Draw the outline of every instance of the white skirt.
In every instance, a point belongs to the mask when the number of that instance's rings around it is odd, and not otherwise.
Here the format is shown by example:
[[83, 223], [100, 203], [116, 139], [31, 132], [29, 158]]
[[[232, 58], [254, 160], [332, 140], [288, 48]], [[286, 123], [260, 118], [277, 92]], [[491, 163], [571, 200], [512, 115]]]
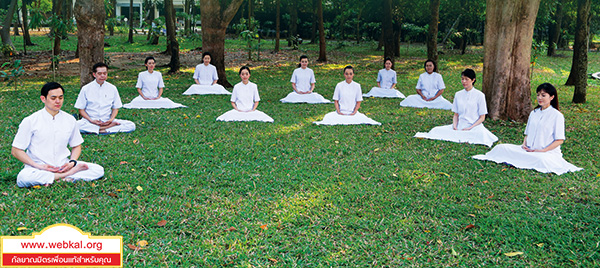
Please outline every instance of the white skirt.
[[290, 93], [284, 98], [280, 100], [283, 103], [309, 103], [313, 104], [324, 103], [331, 103], [331, 101], [324, 98], [324, 97], [317, 93], [313, 92], [309, 94], [299, 94], [294, 91]]
[[[102, 134], [110, 134], [122, 132], [125, 133], [133, 132], [136, 128], [135, 123], [131, 122], [133, 121], [118, 119], [113, 120], [120, 124], [106, 129], [106, 133]], [[89, 134], [93, 133], [95, 134], [99, 134], [100, 127], [90, 122], [87, 119], [83, 118], [77, 121], [79, 128], [80, 132], [84, 134]]]
[[432, 101], [424, 101], [420, 95], [416, 94], [417, 95], [411, 95], [407, 97], [400, 104], [400, 106], [409, 107], [422, 108], [439, 109], [452, 110], [452, 104], [442, 96], [439, 97]]
[[539, 172], [546, 173], [550, 173], [552, 172], [559, 175], [569, 172], [581, 171], [583, 169], [575, 166], [563, 159], [562, 154], [558, 148], [548, 152], [528, 152], [522, 149], [520, 145], [506, 144], [500, 144], [484, 155], [476, 155], [472, 157], [475, 159], [493, 161], [497, 163], [505, 163], [521, 169], [533, 169]]
[[436, 140], [441, 140], [462, 143], [478, 144], [485, 145], [490, 147], [499, 139], [482, 125], [484, 124], [481, 124], [468, 131], [454, 130], [452, 125], [448, 125], [435, 127], [428, 132], [417, 132], [414, 137], [419, 138], [424, 138]]
[[182, 94], [185, 95], [192, 95], [196, 94], [200, 95], [219, 94], [224, 94], [231, 95], [232, 93], [226, 90], [223, 86], [218, 84], [210, 85], [203, 85], [195, 84], [191, 86]]
[[174, 102], [167, 98], [162, 97], [158, 99], [154, 100], [145, 100], [140, 96], [135, 97], [130, 103], [123, 105], [124, 108], [131, 109], [149, 109], [176, 108], [187, 107], [187, 106]]
[[405, 95], [400, 92], [400, 91], [393, 89], [385, 89], [378, 87], [373, 87], [368, 93], [364, 94], [363, 93], [363, 97], [371, 97], [392, 98], [405, 98]]
[[233, 109], [219, 116], [216, 120], [219, 121], [227, 121], [225, 122], [234, 121], [253, 121], [270, 122], [274, 122], [274, 119], [269, 116], [263, 112], [257, 110], [250, 112], [241, 112], [237, 110]]
[[334, 111], [329, 113], [325, 115], [322, 121], [316, 121], [312, 123], [319, 125], [356, 125], [361, 124], [376, 125], [380, 125], [382, 124], [374, 120], [359, 112], [354, 115], [341, 115]]

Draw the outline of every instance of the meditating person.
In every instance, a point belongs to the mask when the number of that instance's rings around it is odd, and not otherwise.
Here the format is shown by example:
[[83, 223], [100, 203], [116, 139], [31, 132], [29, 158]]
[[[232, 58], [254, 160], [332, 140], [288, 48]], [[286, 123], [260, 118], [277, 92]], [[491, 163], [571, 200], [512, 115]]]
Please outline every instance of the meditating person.
[[354, 73], [353, 67], [349, 65], [344, 68], [344, 72], [345, 80], [337, 84], [333, 95], [334, 105], [336, 109], [336, 112], [331, 112], [325, 115], [322, 121], [312, 122], [319, 125], [352, 125], [361, 124], [380, 125], [382, 124], [371, 119], [358, 111], [361, 105], [362, 100], [362, 92], [360, 84], [353, 81]]
[[363, 97], [370, 97], [393, 98], [405, 98], [405, 96], [399, 91], [395, 89], [397, 82], [397, 77], [396, 72], [392, 69], [393, 63], [391, 58], [387, 57], [384, 60], [384, 69], [379, 70], [377, 80], [377, 87], [373, 87], [369, 92], [363, 95]]
[[474, 84], [476, 80], [476, 74], [474, 70], [470, 69], [466, 69], [461, 74], [461, 81], [464, 89], [455, 94], [452, 111], [454, 112], [453, 121], [452, 125], [439, 126], [432, 129], [427, 133], [419, 132], [413, 137], [449, 141], [461, 143], [482, 144], [491, 147], [493, 143], [497, 141], [497, 137], [484, 127], [483, 122], [487, 113], [487, 109], [485, 95], [480, 91], [474, 88]]
[[309, 62], [308, 61], [308, 57], [303, 54], [300, 58], [300, 62], [297, 69], [295, 69], [293, 73], [290, 81], [292, 84], [293, 91], [284, 98], [280, 100], [283, 103], [332, 103], [328, 100], [322, 96], [314, 91], [316, 81], [313, 70], [307, 67]]
[[257, 85], [249, 81], [250, 75], [250, 70], [248, 66], [244, 66], [239, 69], [239, 74], [242, 81], [234, 86], [232, 95], [231, 96], [231, 104], [233, 109], [223, 114], [216, 119], [218, 121], [252, 121], [273, 122], [274, 120], [266, 114], [260, 111], [256, 110], [260, 100], [258, 92]]
[[154, 57], [150, 56], [145, 59], [146, 71], [139, 73], [136, 87], [139, 95], [129, 103], [124, 105], [123, 108], [134, 109], [148, 109], [171, 108], [187, 107], [181, 104], [176, 103], [167, 98], [162, 97], [163, 91], [165, 86], [163, 81], [162, 74], [159, 72], [154, 70], [156, 63]]
[[[69, 181], [82, 180], [89, 181], [98, 179], [104, 176], [104, 169], [99, 165], [78, 160], [82, 150], [83, 139], [73, 116], [61, 110], [64, 99], [64, 89], [59, 83], [49, 82], [42, 87], [40, 99], [44, 104], [44, 108], [23, 119], [13, 140], [11, 154], [26, 166], [17, 174], [17, 186], [22, 187], [29, 187], [39, 185], [47, 186], [60, 180]], [[71, 152], [67, 147], [71, 146]]]
[[116, 119], [119, 108], [123, 107], [117, 88], [106, 80], [108, 75], [108, 66], [104, 63], [96, 63], [93, 67], [93, 75], [95, 80], [82, 87], [74, 106], [78, 109], [80, 114], [83, 118], [78, 121], [79, 130], [83, 133], [110, 134], [120, 132], [131, 132], [135, 130], [135, 125], [132, 121]]
[[401, 106], [408, 107], [423, 108], [440, 109], [451, 110], [453, 105], [442, 96], [445, 86], [442, 76], [437, 71], [437, 64], [432, 60], [427, 60], [424, 65], [426, 72], [421, 74], [419, 77], [416, 89], [417, 94], [406, 97], [400, 104]]
[[218, 75], [216, 67], [214, 65], [210, 64], [211, 60], [211, 54], [207, 52], [202, 53], [203, 63], [197, 65], [193, 77], [196, 84], [189, 87], [182, 95], [191, 95], [196, 94], [200, 95], [217, 94], [226, 94], [231, 95], [232, 93], [228, 91], [221, 85], [217, 84], [218, 79]]
[[548, 83], [544, 83], [537, 87], [537, 98], [538, 106], [530, 113], [526, 127], [524, 132], [525, 136], [522, 145], [504, 144], [497, 145], [490, 151], [484, 155], [476, 155], [472, 157], [479, 160], [486, 160], [493, 161], [497, 163], [505, 163], [521, 169], [533, 169], [539, 172], [546, 173], [555, 173], [559, 175], [569, 172], [573, 172], [582, 170], [582, 168], [577, 167], [563, 159], [560, 146], [564, 142], [565, 138], [564, 116], [559, 110], [557, 90], [554, 86]]

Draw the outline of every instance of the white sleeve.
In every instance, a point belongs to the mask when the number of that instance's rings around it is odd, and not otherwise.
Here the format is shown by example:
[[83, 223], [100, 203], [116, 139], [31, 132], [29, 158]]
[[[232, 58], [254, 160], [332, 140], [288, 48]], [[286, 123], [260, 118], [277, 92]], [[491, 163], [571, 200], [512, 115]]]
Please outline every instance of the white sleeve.
[[339, 82], [336, 86], [333, 96], [333, 100], [338, 100], [339, 102], [340, 98], [340, 89], [341, 85]]
[[118, 109], [122, 107], [123, 105], [118, 91], [115, 86], [114, 91], [114, 97], [113, 102], [112, 109]]
[[486, 95], [479, 95], [481, 96], [478, 101], [478, 115], [484, 115], [488, 114], [486, 101], [485, 96]]
[[77, 98], [76, 102], [74, 106], [77, 109], [85, 109], [87, 105], [87, 101], [85, 92], [85, 87], [83, 87], [80, 91], [80, 92]]
[[311, 78], [310, 83], [313, 84], [311, 83], [316, 83], [315, 74], [314, 76], [314, 71], [311, 70]]
[[356, 83], [356, 87], [357, 87], [355, 98], [357, 102], [359, 101], [363, 101], [362, 94], [362, 90], [360, 84]]
[[458, 96], [460, 91], [455, 93], [452, 105], [452, 112], [456, 113], [457, 114], [459, 113], [458, 104], [458, 98], [459, 98]]
[[554, 126], [554, 140], [562, 140], [566, 139], [565, 134], [564, 117], [563, 115], [559, 113], [556, 118], [556, 120]]
[[25, 150], [29, 147], [31, 140], [32, 135], [31, 126], [30, 120], [26, 120], [24, 119], [20, 124], [17, 133], [14, 138], [12, 145], [12, 147], [19, 148], [17, 149]]
[[84, 141], [80, 132], [78, 124], [75, 121], [73, 131], [69, 140], [69, 146], [72, 148], [76, 146], [81, 145]]
[[195, 79], [200, 79], [200, 75], [199, 68], [200, 67], [196, 66], [193, 77]]
[[297, 83], [297, 79], [296, 70], [294, 70], [293, 74], [292, 74], [290, 82], [293, 83]]
[[235, 102], [237, 101], [237, 97], [238, 85], [235, 85], [232, 91], [232, 96], [231, 94], [230, 102]]
[[164, 88], [165, 86], [163, 78], [161, 73], [158, 73], [159, 77], [158, 86], [158, 88]]
[[439, 78], [438, 81], [438, 86], [437, 84], [438, 88], [437, 89], [438, 91], [446, 88], [444, 83], [443, 78], [441, 74], [437, 74], [439, 75], [438, 78]]
[[142, 74], [144, 73], [139, 73], [138, 76], [137, 82], [135, 87], [138, 88], [142, 89], [143, 87], [143, 83]]
[[424, 89], [423, 83], [422, 80], [422, 76], [419, 76], [418, 83], [417, 81], [416, 89]]
[[254, 84], [253, 86], [254, 88], [254, 97], [253, 95], [254, 102], [259, 102], [260, 100], [259, 94], [258, 92], [257, 85]]
[[220, 79], [218, 77], [218, 72], [215, 66], [212, 67], [213, 71], [213, 81]]

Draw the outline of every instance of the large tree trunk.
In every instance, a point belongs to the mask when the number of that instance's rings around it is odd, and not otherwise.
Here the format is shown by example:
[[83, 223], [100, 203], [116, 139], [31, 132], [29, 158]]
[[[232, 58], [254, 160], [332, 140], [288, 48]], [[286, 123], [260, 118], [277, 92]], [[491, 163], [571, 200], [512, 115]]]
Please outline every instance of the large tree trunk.
[[[109, 18], [111, 19], [115, 19], [116, 17], [116, 7], [117, 9], [116, 2], [118, 1], [114, 0], [110, 0], [111, 8], [113, 9], [109, 14]], [[109, 32], [109, 36], [114, 36], [114, 26], [112, 25], [108, 27]]]
[[392, 59], [392, 63], [395, 57], [394, 48], [395, 48], [394, 39], [394, 32], [392, 20], [392, 0], [383, 0], [382, 25], [382, 31], [384, 51], [384, 58], [388, 57]]
[[289, 5], [290, 19], [289, 30], [289, 34], [291, 38], [288, 38], [288, 46], [292, 46], [291, 40], [297, 37], [297, 30], [298, 10], [298, 0], [288, 0], [290, 1]]
[[8, 45], [12, 47], [14, 50], [14, 46], [10, 37], [10, 26], [13, 19], [13, 15], [15, 11], [17, 3], [17, 0], [11, 0], [8, 11], [4, 19], [2, 29], [0, 29], [0, 36], [3, 45]]
[[494, 119], [515, 120], [521, 122], [526, 122], [531, 108], [531, 98], [529, 69], [530, 65], [532, 39], [535, 21], [539, 6], [540, 0], [488, 0], [486, 8], [486, 18], [484, 47], [483, 92], [485, 93], [489, 116]]
[[318, 2], [318, 7], [319, 27], [319, 58], [316, 60], [319, 62], [325, 62], [327, 61], [326, 52], [326, 43], [324, 25], [322, 0], [317, 0]]
[[211, 62], [217, 69], [219, 80], [217, 82], [225, 87], [233, 87], [227, 80], [225, 71], [224, 56], [225, 52], [224, 50], [226, 29], [229, 24], [237, 12], [244, 0], [232, 0], [227, 4], [220, 5], [224, 1], [214, 0], [200, 0], [201, 5], [202, 31], [203, 50], [212, 53]]
[[554, 23], [550, 25], [549, 38], [547, 53], [547, 56], [556, 56], [556, 48], [559, 40], [563, 15], [563, 4], [560, 0], [556, 2], [556, 10], [554, 16]]
[[26, 46], [32, 46], [34, 45], [31, 40], [29, 32], [28, 23], [28, 14], [27, 5], [27, 1], [22, 1], [22, 7], [21, 9], [23, 21], [22, 24], [23, 29], [23, 34], [24, 42]]
[[313, 11], [311, 15], [312, 20], [311, 27], [312, 27], [311, 32], [311, 44], [313, 44], [317, 42], [317, 38], [318, 18], [318, 10], [317, 5], [318, 7], [317, 0], [312, 0], [313, 7]]
[[176, 27], [174, 17], [175, 19], [175, 12], [173, 4], [173, 0], [164, 0], [165, 10], [165, 15], [167, 35], [168, 50], [169, 50], [171, 57], [169, 64], [170, 68], [169, 73], [174, 73], [178, 72], [180, 67], [179, 52], [179, 46], [178, 42], [176, 38]]
[[[52, 29], [52, 31], [54, 35], [53, 56], [57, 56], [60, 55], [61, 49], [61, 41], [62, 35], [59, 31], [58, 29]], [[63, 0], [54, 0], [53, 3], [53, 7], [52, 7], [54, 15], [59, 18], [62, 19], [62, 8]], [[58, 64], [58, 61], [55, 62], [55, 59], [52, 61], [56, 63], [54, 64]]]
[[430, 0], [430, 13], [431, 17], [430, 19], [428, 36], [427, 45], [427, 55], [428, 59], [434, 60], [436, 63], [438, 59], [437, 44], [438, 28], [439, 18], [439, 14], [440, 0]]
[[184, 20], [184, 31], [185, 35], [187, 35], [191, 34], [191, 20], [192, 22], [191, 13], [192, 15], [191, 8], [191, 0], [184, 0], [184, 11], [189, 17]]
[[18, 10], [16, 11], [17, 15], [16, 17], [17, 17], [16, 23], [13, 24], [14, 37], [15, 36], [19, 36], [20, 34], [19, 32], [20, 18], [18, 15]]
[[92, 81], [93, 77], [91, 76], [92, 70], [92, 66], [96, 63], [104, 61], [104, 29], [105, 15], [104, 0], [76, 0], [74, 8], [74, 12], [78, 28], [78, 48], [80, 57], [80, 82], [82, 86]]
[[589, 17], [591, 5], [590, 0], [578, 0], [577, 19], [575, 35], [575, 40], [573, 48], [573, 55], [571, 71], [569, 76], [565, 85], [574, 85], [575, 87], [573, 98], [574, 103], [586, 103], [587, 72], [587, 67], [588, 63], [587, 54], [587, 48], [589, 25]]
[[274, 50], [276, 53], [279, 52], [280, 48], [280, 16], [281, 16], [280, 12], [281, 0], [276, 0], [276, 42]]
[[[128, 20], [129, 24], [128, 43], [132, 43], [134, 42], [133, 39], [133, 21], [134, 23], [133, 16], [133, 0], [130, 0], [129, 3], [129, 11]], [[165, 4], [165, 9], [166, 7], [166, 2]]]

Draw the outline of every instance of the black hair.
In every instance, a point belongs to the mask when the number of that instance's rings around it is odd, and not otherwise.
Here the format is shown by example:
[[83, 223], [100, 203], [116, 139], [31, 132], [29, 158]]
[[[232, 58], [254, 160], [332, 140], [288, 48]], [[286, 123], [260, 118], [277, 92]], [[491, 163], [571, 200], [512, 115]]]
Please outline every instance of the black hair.
[[97, 72], [97, 68], [106, 67], [108, 70], [108, 65], [102, 62], [101, 62], [94, 64], [92, 68], [94, 74], [95, 73]]
[[347, 65], [343, 70], [343, 71], [345, 75], [345, 71], [348, 69], [352, 70], [354, 74], [354, 69], [351, 65]]
[[[536, 88], [536, 93], [538, 93], [542, 91], [550, 95], [550, 96], [554, 96], [550, 103], [552, 107], [553, 107], [557, 110], [559, 110], [559, 107], [557, 90], [552, 84], [548, 83], [544, 83], [540, 85]], [[542, 107], [538, 104], [537, 108], [535, 109]]]
[[248, 70], [248, 73], [251, 74], [250, 68], [247, 66], [242, 66], [240, 69], [238, 74], [242, 74], [240, 73], [244, 70]]
[[41, 89], [41, 96], [47, 97], [49, 91], [52, 90], [59, 88], [63, 91], [63, 95], [65, 91], [62, 85], [56, 82], [47, 82]]
[[[299, 62], [303, 61], [301, 60], [303, 59], [307, 59], [308, 61], [308, 57], [305, 55], [301, 55], [299, 59]], [[301, 66], [300, 62], [297, 67], [301, 67]]]
[[434, 65], [434, 69], [433, 72], [438, 72], [437, 63], [433, 60], [430, 59], [426, 60], [424, 64], [424, 68], [426, 69], [426, 66], [428, 62], [430, 62]]
[[145, 64], [147, 64], [149, 60], [153, 60], [156, 64], [156, 61], [154, 57], [153, 56], [149, 56], [145, 58]]
[[390, 61], [392, 64], [391, 70], [392, 68], [393, 70], [394, 64], [393, 60], [389, 57], [385, 57], [384, 62], [383, 68], [384, 67], [385, 69], [385, 63], [388, 61]]
[[473, 85], [475, 84], [476, 80], [476, 75], [475, 71], [469, 68], [467, 68], [460, 74], [463, 76], [470, 78], [472, 81], [473, 79]]
[[203, 52], [202, 55], [202, 59], [204, 59], [204, 57], [208, 55], [212, 60], [212, 56], [210, 52]]

